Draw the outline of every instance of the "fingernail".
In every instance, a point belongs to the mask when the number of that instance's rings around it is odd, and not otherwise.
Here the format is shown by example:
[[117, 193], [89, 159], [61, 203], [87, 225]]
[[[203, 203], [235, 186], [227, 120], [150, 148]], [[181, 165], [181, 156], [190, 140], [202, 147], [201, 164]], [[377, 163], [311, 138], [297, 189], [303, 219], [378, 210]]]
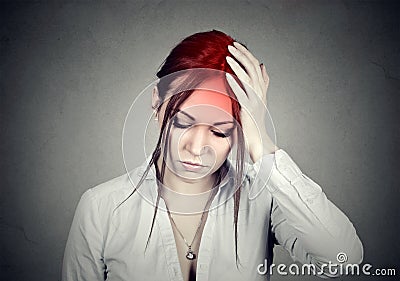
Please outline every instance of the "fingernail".
[[226, 59], [228, 63], [232, 62], [233, 60], [230, 56], [226, 56]]
[[228, 80], [234, 80], [234, 79], [231, 74], [227, 73], [225, 74]]
[[231, 52], [237, 51], [236, 50], [233, 46], [229, 45], [228, 44], [228, 50]]

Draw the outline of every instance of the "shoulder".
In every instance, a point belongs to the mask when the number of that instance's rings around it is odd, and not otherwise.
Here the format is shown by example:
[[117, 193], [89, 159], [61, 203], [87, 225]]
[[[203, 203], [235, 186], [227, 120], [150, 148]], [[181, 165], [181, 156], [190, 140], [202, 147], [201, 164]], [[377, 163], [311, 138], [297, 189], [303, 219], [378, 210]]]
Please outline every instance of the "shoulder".
[[132, 185], [129, 178], [129, 176], [126, 172], [125, 174], [118, 176], [100, 184], [88, 189], [84, 194], [88, 193], [87, 194], [95, 200], [101, 200], [113, 198], [118, 197], [126, 193], [130, 190], [132, 190]]
[[[137, 192], [134, 184], [143, 176], [143, 166], [140, 166], [129, 172], [111, 179], [86, 190], [81, 197], [75, 212], [74, 221], [74, 225], [78, 225], [83, 231], [87, 230], [89, 226], [95, 228], [97, 232], [108, 233], [113, 229], [119, 227], [123, 227], [128, 229], [131, 225], [125, 222], [129, 221], [132, 223], [138, 222], [131, 216], [139, 217], [140, 212], [146, 212], [149, 208], [150, 204], [145, 204], [146, 201], [142, 193]], [[149, 180], [150, 177], [146, 177], [139, 189], [145, 191], [151, 190], [153, 181]]]
[[[82, 195], [80, 202], [81, 204], [90, 205], [93, 207], [97, 207], [100, 212], [106, 212], [110, 210], [115, 208], [132, 194], [135, 190], [135, 186], [139, 181], [143, 174], [144, 167], [142, 165], [129, 172], [116, 177], [95, 186], [86, 190]], [[140, 200], [139, 196], [131, 196], [134, 201]]]

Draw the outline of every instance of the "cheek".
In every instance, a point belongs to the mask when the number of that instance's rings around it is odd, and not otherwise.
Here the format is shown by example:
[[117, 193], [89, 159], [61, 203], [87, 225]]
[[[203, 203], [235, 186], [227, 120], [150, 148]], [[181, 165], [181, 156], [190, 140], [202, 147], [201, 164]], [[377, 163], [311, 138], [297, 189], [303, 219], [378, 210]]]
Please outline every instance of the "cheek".
[[226, 158], [226, 157], [230, 150], [231, 146], [231, 139], [229, 138], [225, 139], [223, 139], [214, 144], [214, 146], [217, 152], [218, 156], [218, 157], [222, 158]]
[[171, 149], [175, 151], [178, 149], [182, 149], [182, 148], [184, 145], [188, 134], [185, 134], [183, 130], [171, 128], [170, 135], [170, 145]]

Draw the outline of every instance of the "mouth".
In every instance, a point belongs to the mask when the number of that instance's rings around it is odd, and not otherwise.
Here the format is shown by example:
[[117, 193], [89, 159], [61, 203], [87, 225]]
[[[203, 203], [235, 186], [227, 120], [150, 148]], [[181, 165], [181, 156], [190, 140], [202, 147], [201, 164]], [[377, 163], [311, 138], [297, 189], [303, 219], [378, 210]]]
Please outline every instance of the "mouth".
[[198, 163], [196, 163], [185, 161], [180, 161], [183, 167], [187, 170], [191, 171], [195, 171], [199, 170], [204, 167], [207, 167]]

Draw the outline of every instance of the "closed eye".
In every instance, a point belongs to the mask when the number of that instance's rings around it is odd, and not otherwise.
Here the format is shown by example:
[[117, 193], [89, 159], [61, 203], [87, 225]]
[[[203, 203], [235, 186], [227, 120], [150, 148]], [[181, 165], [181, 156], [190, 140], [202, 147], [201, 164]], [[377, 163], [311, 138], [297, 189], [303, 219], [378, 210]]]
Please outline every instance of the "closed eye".
[[173, 126], [178, 128], [185, 129], [190, 127], [192, 125], [190, 124], [185, 124], [179, 123], [176, 117], [173, 120]]
[[221, 132], [213, 130], [212, 131], [214, 135], [221, 138], [225, 138], [230, 137], [232, 133], [232, 129], [226, 132]]
[[[220, 138], [226, 138], [231, 136], [232, 134], [233, 129], [234, 128], [230, 129], [225, 132], [220, 131], [219, 129], [212, 129], [211, 132], [216, 136]], [[193, 125], [191, 124], [183, 124], [178, 121], [178, 118], [175, 117], [173, 120], [173, 126], [180, 129], [186, 129], [191, 127]]]

